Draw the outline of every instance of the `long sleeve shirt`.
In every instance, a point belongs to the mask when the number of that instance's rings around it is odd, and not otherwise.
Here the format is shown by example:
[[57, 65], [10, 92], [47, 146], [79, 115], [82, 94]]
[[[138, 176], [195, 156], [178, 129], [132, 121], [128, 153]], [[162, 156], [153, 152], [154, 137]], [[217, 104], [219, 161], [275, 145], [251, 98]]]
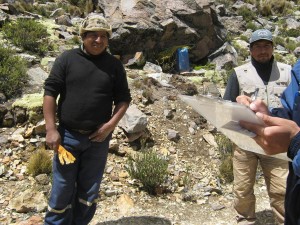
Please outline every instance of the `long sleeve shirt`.
[[80, 47], [65, 52], [56, 59], [49, 76], [45, 82], [44, 91], [44, 95], [48, 95], [56, 98], [59, 96], [57, 113], [60, 124], [72, 129], [92, 130], [96, 129], [99, 125], [108, 121], [111, 117], [113, 104], [117, 104], [120, 102], [130, 102], [131, 98], [126, 75], [124, 68], [120, 61], [113, 56], [106, 52], [96, 56], [90, 56], [83, 52]]

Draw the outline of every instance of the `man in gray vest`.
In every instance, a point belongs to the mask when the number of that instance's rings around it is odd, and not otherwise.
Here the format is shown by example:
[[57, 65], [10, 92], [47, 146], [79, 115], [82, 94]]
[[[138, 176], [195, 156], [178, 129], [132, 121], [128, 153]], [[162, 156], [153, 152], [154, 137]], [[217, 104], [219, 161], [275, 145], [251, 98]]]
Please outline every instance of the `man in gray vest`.
[[[237, 96], [242, 95], [261, 99], [270, 107], [282, 107], [280, 100], [281, 95], [290, 82], [291, 78], [291, 66], [281, 63], [275, 61], [273, 54], [273, 41], [272, 34], [269, 30], [263, 29], [259, 29], [254, 32], [250, 38], [250, 49], [251, 61], [234, 69], [234, 71], [228, 81], [224, 96], [224, 100], [230, 100], [235, 102]], [[257, 167], [259, 162], [261, 166], [270, 200], [270, 204], [279, 224], [284, 224], [284, 201], [286, 186], [286, 180], [288, 173], [288, 162], [283, 160], [268, 156], [262, 155], [248, 151], [242, 150], [236, 147], [234, 151], [233, 160], [234, 186], [234, 207], [237, 214], [236, 219], [238, 224], [255, 224], [256, 217], [255, 214], [255, 202], [254, 187], [256, 176]]]

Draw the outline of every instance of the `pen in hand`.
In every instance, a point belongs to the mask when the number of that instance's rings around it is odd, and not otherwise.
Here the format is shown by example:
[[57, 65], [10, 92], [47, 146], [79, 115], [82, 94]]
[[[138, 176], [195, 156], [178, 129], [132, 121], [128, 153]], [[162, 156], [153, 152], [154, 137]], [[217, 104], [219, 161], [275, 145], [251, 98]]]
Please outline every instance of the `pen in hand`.
[[256, 88], [254, 93], [251, 97], [251, 100], [252, 102], [256, 100], [257, 96], [258, 96], [259, 88]]

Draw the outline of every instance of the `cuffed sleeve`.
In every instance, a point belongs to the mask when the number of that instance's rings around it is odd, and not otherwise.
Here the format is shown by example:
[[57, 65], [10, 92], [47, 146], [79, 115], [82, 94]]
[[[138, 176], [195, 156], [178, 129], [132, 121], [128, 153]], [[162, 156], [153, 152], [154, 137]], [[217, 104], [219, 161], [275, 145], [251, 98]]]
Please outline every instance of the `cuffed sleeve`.
[[298, 132], [297, 135], [294, 136], [290, 143], [287, 154], [289, 158], [293, 160], [298, 153], [300, 148], [300, 132]]

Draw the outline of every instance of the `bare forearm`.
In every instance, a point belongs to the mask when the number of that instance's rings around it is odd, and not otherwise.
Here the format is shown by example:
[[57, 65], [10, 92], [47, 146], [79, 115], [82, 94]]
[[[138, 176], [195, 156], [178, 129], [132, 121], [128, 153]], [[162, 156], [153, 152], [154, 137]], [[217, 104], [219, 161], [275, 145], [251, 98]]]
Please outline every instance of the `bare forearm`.
[[110, 133], [114, 130], [118, 123], [121, 119], [125, 113], [129, 105], [129, 103], [125, 102], [121, 102], [115, 106], [112, 118], [106, 123], [100, 125], [97, 130], [90, 135], [89, 138], [93, 141], [101, 142], [105, 140]]
[[129, 106], [129, 103], [125, 102], [121, 102], [117, 104], [114, 109], [112, 118], [110, 119], [109, 123], [115, 127], [116, 127], [118, 123], [124, 115], [126, 111]]

